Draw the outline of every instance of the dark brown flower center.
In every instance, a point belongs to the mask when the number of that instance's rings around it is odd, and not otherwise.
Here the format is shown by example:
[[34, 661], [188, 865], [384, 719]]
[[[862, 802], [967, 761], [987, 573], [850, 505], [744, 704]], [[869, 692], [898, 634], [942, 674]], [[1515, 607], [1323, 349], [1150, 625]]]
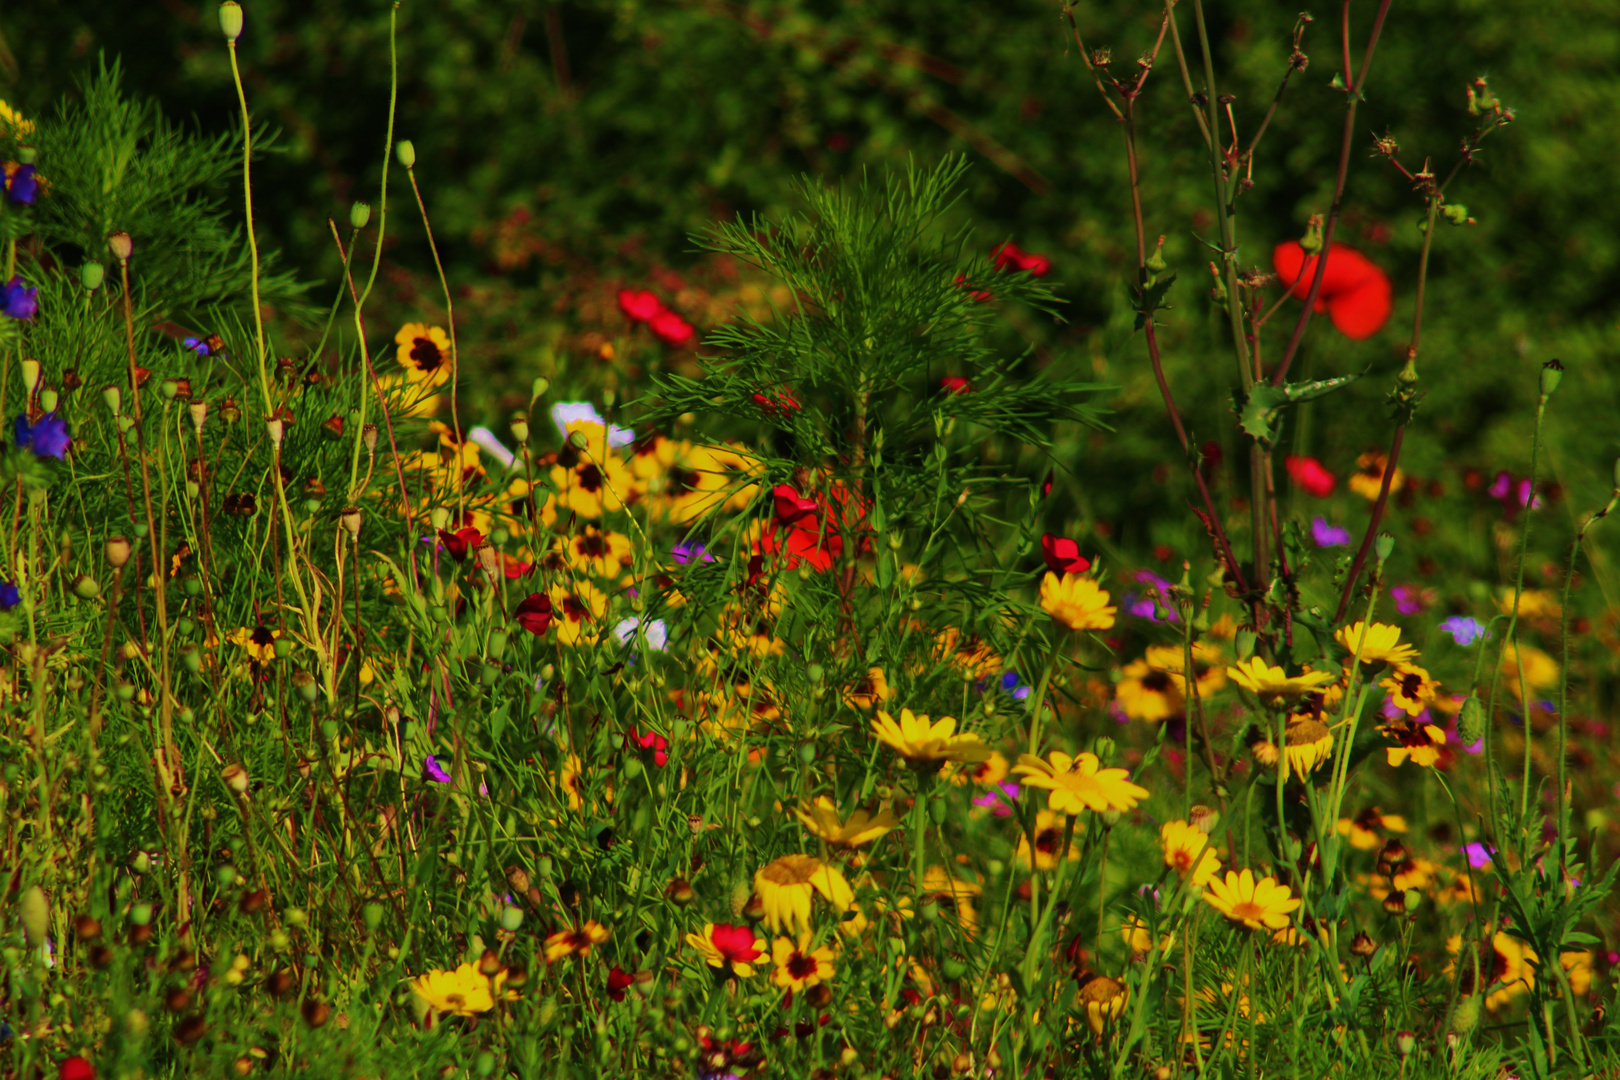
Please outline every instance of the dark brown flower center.
[[444, 355], [435, 342], [429, 337], [415, 337], [409, 355], [416, 368], [425, 373], [433, 373], [444, 363]]
[[570, 595], [564, 598], [562, 605], [563, 614], [571, 621], [576, 622], [589, 621], [592, 617], [588, 608], [574, 596]]
[[594, 464], [588, 464], [577, 471], [578, 484], [583, 490], [594, 493], [601, 489], [603, 479], [600, 469]]
[[672, 496], [677, 496], [687, 493], [696, 489], [700, 479], [699, 474], [695, 471], [678, 467], [672, 467], [669, 472], [667, 491]]
[[1169, 692], [1173, 685], [1173, 681], [1168, 673], [1161, 671], [1153, 670], [1140, 681], [1144, 689], [1161, 695]]
[[789, 960], [786, 966], [791, 977], [797, 980], [803, 980], [816, 974], [818, 964], [814, 958], [796, 951]]

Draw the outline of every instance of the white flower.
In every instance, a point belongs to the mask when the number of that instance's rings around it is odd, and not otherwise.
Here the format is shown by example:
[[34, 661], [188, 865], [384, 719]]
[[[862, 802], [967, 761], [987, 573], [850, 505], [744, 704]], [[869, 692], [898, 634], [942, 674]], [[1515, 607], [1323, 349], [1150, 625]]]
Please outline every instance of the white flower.
[[[663, 620], [653, 620], [646, 625], [645, 636], [648, 645], [655, 651], [664, 651], [667, 641], [667, 627]], [[631, 617], [619, 622], [613, 629], [614, 636], [622, 644], [628, 644], [635, 638], [640, 622], [639, 618]]]
[[509, 468], [515, 459], [515, 455], [503, 445], [492, 431], [482, 426], [473, 427], [467, 434], [468, 439], [501, 461], [502, 465]]
[[607, 424], [605, 420], [590, 402], [565, 402], [553, 405], [549, 411], [557, 430], [566, 438], [569, 424], [582, 421], [605, 427], [608, 433], [607, 438], [608, 446], [621, 447], [631, 444], [636, 438], [633, 430]]

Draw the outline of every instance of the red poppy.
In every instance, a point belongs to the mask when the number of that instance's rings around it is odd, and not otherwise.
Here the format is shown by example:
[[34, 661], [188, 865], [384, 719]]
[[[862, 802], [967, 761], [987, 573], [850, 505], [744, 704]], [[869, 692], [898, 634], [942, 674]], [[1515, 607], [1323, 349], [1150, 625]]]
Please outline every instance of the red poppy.
[[782, 387], [767, 393], [758, 391], [752, 395], [752, 400], [767, 417], [784, 417], [790, 413], [801, 411], [801, 405], [791, 388]]
[[974, 389], [967, 379], [959, 376], [946, 376], [941, 379], [941, 387], [949, 395], [957, 395], [973, 393]]
[[64, 1060], [60, 1063], [58, 1071], [58, 1080], [95, 1080], [96, 1074], [94, 1067], [85, 1057], [75, 1055]]
[[1295, 485], [1314, 497], [1321, 498], [1328, 496], [1336, 486], [1336, 477], [1315, 458], [1309, 457], [1287, 456], [1285, 462], [1287, 470]]
[[478, 546], [485, 539], [477, 528], [465, 527], [452, 533], [442, 529], [438, 530], [438, 536], [446, 551], [458, 562], [463, 561], [468, 551]]
[[[1328, 313], [1335, 327], [1352, 340], [1363, 340], [1378, 332], [1387, 321], [1392, 309], [1392, 288], [1389, 278], [1378, 266], [1359, 252], [1335, 243], [1329, 251], [1315, 310]], [[1316, 256], [1307, 256], [1298, 241], [1287, 241], [1274, 248], [1273, 262], [1279, 277], [1295, 297], [1302, 299], [1308, 297], [1316, 269]]]
[[538, 636], [543, 636], [548, 630], [553, 617], [553, 605], [548, 595], [541, 593], [532, 593], [516, 607], [513, 617], [523, 629]]
[[1045, 276], [1051, 269], [1051, 262], [1049, 258], [1024, 252], [1010, 241], [993, 249], [992, 256], [997, 269], [1004, 272], [1021, 271], [1028, 272], [1037, 277]]
[[1055, 471], [1050, 469], [1042, 484], [1041, 493], [1043, 499], [1050, 496], [1055, 477]]
[[504, 576], [509, 580], [518, 580], [530, 573], [534, 564], [521, 561], [503, 553], [498, 553], [498, 559]]
[[607, 980], [607, 994], [616, 1002], [622, 1002], [625, 997], [625, 993], [635, 981], [635, 976], [614, 965], [610, 970]]
[[655, 764], [660, 767], [664, 766], [668, 759], [668, 742], [665, 737], [652, 731], [642, 733], [633, 725], [626, 737], [626, 745], [634, 744], [643, 749], [649, 749], [654, 751]]
[[842, 552], [842, 537], [835, 533], [821, 534], [819, 518], [810, 518], [815, 527], [795, 526], [782, 528], [773, 522], [760, 538], [759, 548], [764, 554], [784, 556], [787, 569], [795, 569], [802, 563], [809, 565], [816, 572], [826, 572]]
[[648, 326], [653, 335], [665, 344], [674, 347], [682, 347], [691, 343], [695, 337], [695, 330], [691, 324], [672, 311], [662, 310], [648, 320]]
[[773, 489], [774, 512], [777, 521], [784, 525], [794, 526], [815, 516], [818, 510], [818, 503], [813, 499], [800, 496], [796, 489], [786, 484], [778, 484]]
[[1077, 541], [1047, 533], [1042, 536], [1041, 543], [1044, 562], [1052, 572], [1060, 575], [1084, 573], [1091, 568], [1091, 561], [1080, 553]]
[[622, 312], [630, 319], [637, 322], [648, 322], [665, 311], [664, 305], [654, 293], [648, 290], [620, 290], [617, 295], [618, 304]]

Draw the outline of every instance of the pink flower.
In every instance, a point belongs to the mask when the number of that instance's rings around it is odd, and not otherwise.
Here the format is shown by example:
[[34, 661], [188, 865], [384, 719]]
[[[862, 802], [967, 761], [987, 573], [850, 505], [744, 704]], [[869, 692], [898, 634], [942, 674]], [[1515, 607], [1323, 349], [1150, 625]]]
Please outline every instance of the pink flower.
[[1286, 456], [1285, 462], [1288, 473], [1295, 484], [1312, 496], [1322, 498], [1330, 495], [1336, 485], [1336, 477], [1316, 459], [1312, 457]]
[[660, 767], [664, 766], [668, 759], [668, 742], [665, 737], [650, 730], [642, 734], [636, 727], [632, 726], [626, 738], [626, 746], [633, 744], [641, 748], [653, 751], [655, 764]]
[[622, 312], [630, 319], [637, 322], [648, 322], [664, 311], [664, 305], [654, 293], [648, 290], [620, 290], [617, 295], [618, 304]]
[[663, 310], [648, 320], [648, 326], [653, 335], [665, 344], [674, 347], [683, 347], [692, 343], [696, 335], [694, 327], [680, 316], [672, 311]]

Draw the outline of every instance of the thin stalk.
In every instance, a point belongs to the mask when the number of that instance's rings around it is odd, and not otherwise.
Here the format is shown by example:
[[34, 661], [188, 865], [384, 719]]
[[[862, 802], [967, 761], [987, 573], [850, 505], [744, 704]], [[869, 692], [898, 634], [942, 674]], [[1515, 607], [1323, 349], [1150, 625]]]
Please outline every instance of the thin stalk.
[[1567, 767], [1567, 718], [1569, 651], [1569, 604], [1576, 563], [1587, 533], [1595, 523], [1608, 515], [1620, 502], [1620, 487], [1617, 487], [1604, 507], [1591, 515], [1580, 527], [1572, 543], [1564, 581], [1560, 611], [1560, 675], [1558, 717], [1558, 746], [1557, 763], [1558, 809], [1557, 833], [1559, 866], [1561, 871], [1566, 864], [1565, 843], [1571, 799], [1568, 794]]

